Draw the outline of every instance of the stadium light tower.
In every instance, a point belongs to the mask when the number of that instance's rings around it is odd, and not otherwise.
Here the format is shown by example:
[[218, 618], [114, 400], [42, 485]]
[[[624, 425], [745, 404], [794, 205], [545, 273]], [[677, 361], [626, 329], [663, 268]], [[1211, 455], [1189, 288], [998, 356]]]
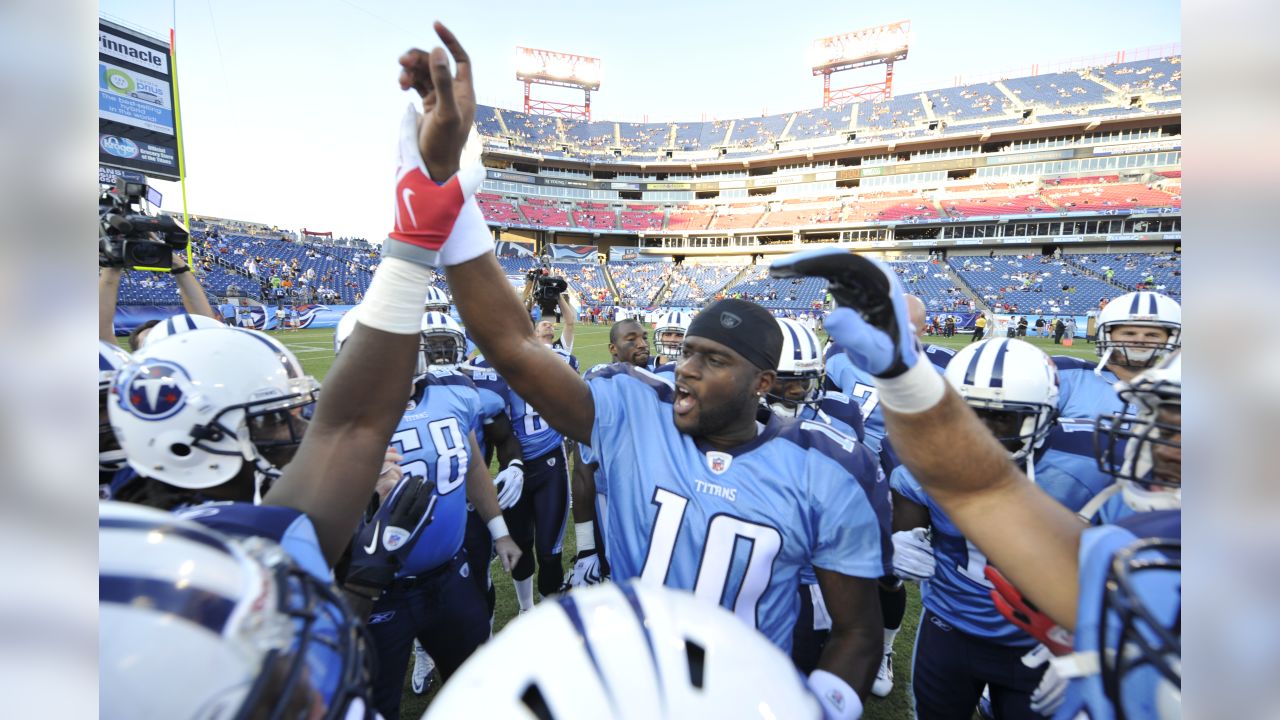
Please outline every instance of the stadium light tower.
[[[907, 58], [910, 41], [910, 20], [904, 20], [880, 26], [862, 29], [813, 41], [808, 53], [813, 75], [823, 75], [823, 108], [859, 100], [889, 99], [892, 95], [893, 63]], [[831, 85], [832, 73], [883, 64], [886, 68], [883, 81], [832, 90]]]
[[[524, 83], [524, 112], [528, 114], [548, 115], [590, 121], [590, 105], [591, 91], [599, 89], [601, 78], [601, 60], [597, 58], [522, 47], [517, 47], [516, 62], [516, 79]], [[531, 88], [535, 84], [582, 89], [585, 101], [581, 104], [533, 99]]]

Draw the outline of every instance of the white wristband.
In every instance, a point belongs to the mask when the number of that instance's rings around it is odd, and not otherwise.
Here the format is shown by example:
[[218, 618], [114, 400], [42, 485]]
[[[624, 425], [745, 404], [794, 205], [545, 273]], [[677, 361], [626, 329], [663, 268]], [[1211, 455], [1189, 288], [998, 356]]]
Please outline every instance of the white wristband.
[[822, 707], [824, 720], [857, 720], [861, 717], [863, 709], [861, 700], [851, 686], [838, 676], [825, 670], [817, 669], [808, 676], [808, 687], [818, 699]]
[[465, 200], [448, 238], [439, 252], [439, 266], [446, 267], [461, 264], [486, 254], [493, 254], [495, 250], [495, 243], [476, 200], [470, 197]]
[[921, 356], [912, 368], [893, 378], [876, 378], [875, 383], [879, 392], [880, 400], [883, 405], [897, 412], [904, 413], [920, 413], [937, 405], [945, 395], [946, 382], [929, 361]]
[[499, 514], [487, 522], [487, 526], [492, 539], [496, 540], [504, 536], [509, 536], [509, 531], [503, 515]]
[[594, 521], [587, 521], [585, 522], [575, 522], [575, 534], [577, 545], [578, 552], [588, 551], [592, 551], [596, 549], [594, 541]]
[[395, 334], [417, 334], [421, 332], [423, 309], [423, 298], [433, 278], [432, 269], [394, 257], [384, 257], [375, 272], [364, 300], [358, 307], [357, 321], [365, 326]]

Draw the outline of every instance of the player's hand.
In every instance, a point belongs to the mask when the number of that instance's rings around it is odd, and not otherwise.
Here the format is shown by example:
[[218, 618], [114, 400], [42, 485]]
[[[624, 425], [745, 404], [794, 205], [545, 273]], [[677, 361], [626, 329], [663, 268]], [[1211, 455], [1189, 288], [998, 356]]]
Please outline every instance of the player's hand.
[[1053, 662], [1053, 655], [1045, 645], [1039, 644], [1021, 658], [1024, 665], [1033, 669], [1043, 666], [1044, 670], [1041, 680], [1031, 697], [1030, 706], [1033, 711], [1048, 717], [1053, 716], [1065, 698], [1067, 679], [1058, 673]]
[[828, 280], [828, 290], [839, 306], [826, 317], [824, 326], [832, 340], [847, 353], [857, 366], [878, 377], [896, 377], [918, 363], [921, 350], [908, 318], [904, 296], [895, 272], [880, 262], [836, 248], [828, 248], [794, 253], [773, 262], [770, 267], [771, 276], [777, 278], [802, 277], [822, 277]]
[[400, 69], [399, 84], [403, 90], [414, 89], [422, 98], [422, 114], [411, 105], [402, 120], [399, 142], [400, 159], [397, 172], [395, 227], [383, 249], [384, 255], [431, 267], [438, 265], [440, 252], [468, 198], [478, 189], [485, 172], [479, 165], [471, 166], [459, 173], [461, 153], [474, 120], [475, 103], [469, 58], [455, 37], [439, 22], [434, 27], [457, 65], [456, 77], [450, 76], [448, 58], [444, 49], [437, 47], [428, 52], [413, 48], [399, 58]]
[[514, 460], [494, 477], [494, 482], [497, 493], [497, 497], [500, 509], [505, 510], [515, 505], [521, 497], [524, 480], [523, 465], [521, 461]]
[[904, 580], [921, 581], [931, 578], [936, 570], [936, 561], [927, 528], [918, 527], [912, 529], [893, 533], [892, 538], [894, 549], [893, 569], [895, 575]]
[[992, 583], [994, 588], [990, 593], [996, 607], [1002, 616], [1043, 644], [1055, 655], [1065, 655], [1071, 653], [1074, 641], [1072, 634], [1055, 622], [1022, 596], [1020, 592], [993, 566], [987, 565], [984, 569], [984, 575]]
[[389, 585], [420, 537], [423, 530], [432, 520], [436, 500], [435, 483], [410, 476], [396, 486], [371, 519], [366, 519], [359, 528], [354, 539], [346, 584], [359, 587], [363, 594], [376, 596]]
[[581, 587], [602, 583], [604, 579], [602, 575], [600, 559], [597, 550], [588, 550], [577, 553], [573, 567], [565, 576], [562, 592]]
[[187, 267], [185, 252], [172, 252], [173, 259], [172, 264], [173, 269]]
[[414, 89], [420, 95], [422, 103], [422, 119], [417, 130], [417, 146], [431, 178], [441, 182], [458, 172], [461, 154], [474, 120], [476, 103], [469, 57], [455, 36], [439, 21], [432, 26], [456, 64], [456, 75], [449, 74], [449, 60], [444, 48], [436, 47], [429, 52], [413, 48], [398, 58], [402, 69], [398, 81], [402, 90]]
[[381, 501], [385, 500], [390, 491], [398, 485], [403, 477], [403, 470], [399, 464], [403, 460], [403, 456], [393, 448], [388, 448], [380, 474], [375, 485], [375, 490]]
[[494, 547], [495, 553], [501, 562], [504, 570], [509, 574], [522, 555], [521, 550], [508, 534], [494, 540]]

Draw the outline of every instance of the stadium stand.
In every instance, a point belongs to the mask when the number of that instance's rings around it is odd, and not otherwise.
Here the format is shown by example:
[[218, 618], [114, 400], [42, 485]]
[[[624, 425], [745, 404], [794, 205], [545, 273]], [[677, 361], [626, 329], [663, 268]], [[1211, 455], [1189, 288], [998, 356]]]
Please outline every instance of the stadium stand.
[[563, 276], [585, 305], [598, 305], [613, 304], [613, 298], [608, 289], [607, 282], [604, 277], [604, 271], [596, 263], [552, 263], [553, 273]]
[[620, 297], [619, 301], [624, 304], [646, 307], [651, 306], [657, 294], [662, 288], [671, 270], [670, 266], [664, 263], [652, 262], [615, 262], [609, 264], [608, 268]]
[[775, 279], [768, 277], [768, 264], [762, 264], [751, 267], [740, 281], [725, 290], [726, 296], [751, 300], [770, 310], [808, 311], [821, 308], [826, 294], [826, 280], [818, 278]]
[[898, 275], [905, 291], [920, 297], [929, 312], [962, 311], [971, 311], [972, 302], [955, 283], [944, 264], [936, 260], [919, 261], [905, 260], [895, 260], [888, 263]]
[[1113, 298], [1125, 292], [1101, 280], [1088, 276], [1079, 268], [1065, 261], [1038, 255], [1003, 255], [992, 257], [955, 257], [947, 259], [950, 266], [971, 291], [997, 312], [1011, 312], [1045, 314], [1081, 314], [1098, 307], [1100, 300]]
[[686, 263], [677, 267], [671, 274], [668, 282], [671, 291], [662, 304], [673, 306], [698, 306], [715, 297], [731, 281], [748, 266], [744, 265], [691, 265]]
[[1068, 261], [1129, 289], [1153, 289], [1181, 301], [1181, 254], [1103, 253], [1105, 254], [1066, 255]]

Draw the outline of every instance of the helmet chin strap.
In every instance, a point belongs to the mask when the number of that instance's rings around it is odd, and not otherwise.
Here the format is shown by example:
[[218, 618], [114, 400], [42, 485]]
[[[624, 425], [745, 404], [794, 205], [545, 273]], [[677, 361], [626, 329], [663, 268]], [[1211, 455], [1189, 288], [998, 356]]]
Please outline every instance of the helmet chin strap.
[[777, 402], [769, 402], [769, 408], [774, 414], [783, 417], [798, 417], [801, 407], [798, 403], [795, 407], [790, 407], [783, 403]]
[[1106, 366], [1111, 356], [1114, 351], [1114, 347], [1109, 346], [1094, 369], [1094, 374], [1100, 376], [1103, 370]]

